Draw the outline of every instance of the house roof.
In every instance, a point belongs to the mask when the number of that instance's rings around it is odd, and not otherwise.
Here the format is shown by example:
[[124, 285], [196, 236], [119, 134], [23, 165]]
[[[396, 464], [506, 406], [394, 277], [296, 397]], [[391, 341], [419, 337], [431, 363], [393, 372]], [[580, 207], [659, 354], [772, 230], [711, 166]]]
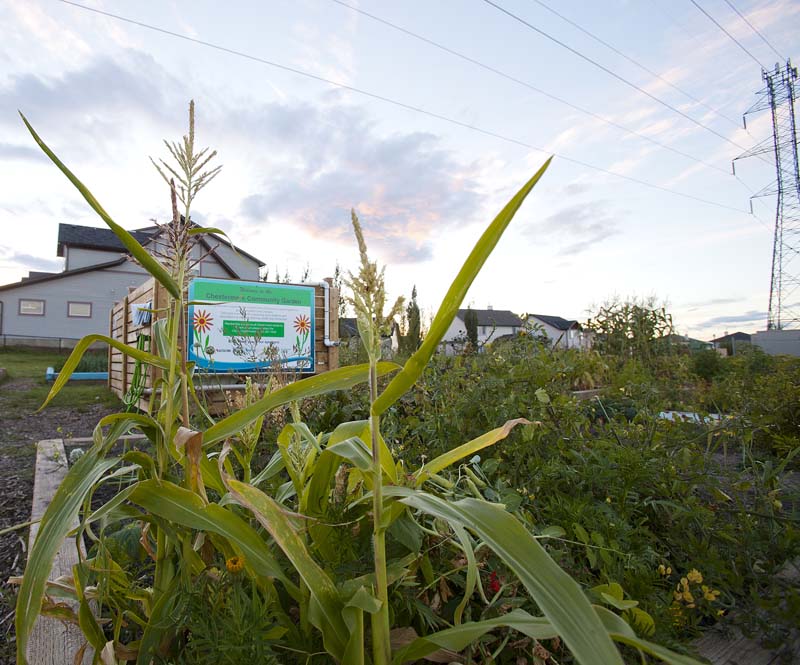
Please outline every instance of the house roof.
[[712, 343], [724, 343], [730, 341], [738, 341], [751, 342], [751, 335], [743, 332], [737, 331], [737, 332], [725, 335], [711, 340]]
[[558, 316], [543, 315], [535, 314], [529, 314], [528, 316], [536, 319], [559, 330], [566, 331], [576, 327], [581, 328], [580, 324], [575, 320], [568, 320]]
[[[110, 228], [81, 226], [80, 225], [60, 223], [58, 237], [57, 256], [64, 257], [64, 245], [101, 250], [127, 252], [127, 250], [116, 235]], [[140, 244], [145, 244], [160, 232], [160, 228], [155, 225], [129, 231]], [[232, 248], [238, 253], [250, 259], [260, 266], [265, 266], [264, 262], [236, 246], [226, 239], [210, 232], [208, 235], [218, 242]], [[201, 235], [200, 240], [207, 250], [212, 249]], [[227, 268], [221, 258], [214, 252], [215, 258]], [[193, 222], [192, 226], [199, 226]]]
[[[127, 252], [127, 250], [113, 231], [109, 228], [90, 227], [72, 224], [59, 223], [57, 256], [64, 257], [64, 246], [70, 246], [101, 250]], [[146, 243], [157, 229], [156, 227], [149, 227], [142, 229], [129, 231], [140, 244]]]
[[[522, 320], [515, 314], [508, 310], [501, 310], [487, 309], [485, 310], [473, 309], [477, 316], [477, 325], [482, 326], [522, 327]], [[468, 309], [458, 309], [458, 317], [463, 321]]]
[[24, 278], [18, 282], [0, 286], [0, 291], [4, 291], [23, 286], [28, 286], [32, 285], [85, 273], [117, 266], [123, 264], [128, 260], [128, 256], [123, 256], [118, 259], [103, 263], [83, 267], [58, 273], [40, 273], [41, 276]]

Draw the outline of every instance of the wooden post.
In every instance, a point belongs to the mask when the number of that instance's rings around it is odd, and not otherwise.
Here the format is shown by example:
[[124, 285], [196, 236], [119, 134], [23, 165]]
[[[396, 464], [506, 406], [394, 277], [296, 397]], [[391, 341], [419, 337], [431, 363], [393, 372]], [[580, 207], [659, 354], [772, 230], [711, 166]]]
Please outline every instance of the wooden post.
[[[339, 341], [339, 300], [340, 296], [338, 288], [334, 287], [332, 278], [327, 278], [324, 280], [331, 285], [329, 292], [329, 310], [328, 314], [329, 334], [330, 341]], [[328, 370], [338, 369], [339, 365], [339, 347], [337, 345], [328, 347]]]
[[[122, 301], [122, 343], [127, 345], [128, 327], [128, 323], [129, 301], [127, 294]], [[121, 354], [122, 362], [122, 394], [125, 395], [128, 389], [128, 358], [125, 354]]]
[[[107, 385], [110, 390], [112, 387], [112, 351], [113, 347], [108, 344], [107, 359], [108, 377], [107, 381]], [[109, 325], [109, 329], [108, 336], [113, 339], [113, 329], [114, 309], [113, 305], [110, 311]]]

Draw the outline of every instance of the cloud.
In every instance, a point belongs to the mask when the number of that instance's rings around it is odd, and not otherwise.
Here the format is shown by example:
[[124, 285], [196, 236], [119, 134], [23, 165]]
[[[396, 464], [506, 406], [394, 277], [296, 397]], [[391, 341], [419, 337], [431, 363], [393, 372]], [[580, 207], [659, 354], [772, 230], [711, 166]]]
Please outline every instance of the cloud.
[[243, 199], [240, 211], [252, 224], [279, 220], [289, 221], [316, 236], [323, 236], [335, 242], [350, 240], [349, 209], [353, 208], [359, 213], [369, 245], [390, 256], [393, 262], [423, 261], [432, 257], [430, 241], [435, 234], [455, 225], [469, 223], [479, 210], [478, 184], [474, 166], [460, 164], [451, 153], [441, 148], [439, 138], [435, 134], [415, 132], [380, 133], [361, 107], [335, 102], [329, 105], [275, 103], [262, 106], [237, 118], [238, 126], [258, 127], [263, 139], [278, 153], [277, 158], [289, 163], [267, 170], [256, 191]]
[[611, 237], [620, 233], [619, 220], [626, 214], [613, 210], [607, 201], [595, 200], [566, 207], [528, 228], [525, 233], [533, 237], [553, 239], [560, 245], [559, 255], [574, 255], [585, 251]]
[[38, 161], [48, 161], [40, 150], [29, 147], [0, 142], [0, 160]]
[[687, 303], [683, 306], [687, 308], [687, 311], [696, 311], [700, 309], [721, 305], [737, 303], [742, 301], [742, 298], [737, 297], [733, 298], [715, 298], [703, 301], [699, 301]]
[[755, 310], [750, 311], [740, 314], [716, 316], [701, 323], [697, 324], [696, 328], [707, 328], [729, 324], [765, 322], [769, 313]]
[[10, 247], [4, 246], [0, 246], [0, 260], [27, 269], [37, 271], [57, 272], [62, 270], [64, 262], [60, 259], [50, 259], [19, 252]]

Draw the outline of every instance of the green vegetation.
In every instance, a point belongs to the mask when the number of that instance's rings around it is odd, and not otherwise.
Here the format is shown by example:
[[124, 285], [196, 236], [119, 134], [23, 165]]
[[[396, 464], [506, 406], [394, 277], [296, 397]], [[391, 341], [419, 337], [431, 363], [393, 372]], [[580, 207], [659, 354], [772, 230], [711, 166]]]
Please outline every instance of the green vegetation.
[[[26, 568], [16, 612], [18, 662], [25, 664], [25, 647], [38, 613], [78, 622], [90, 645], [107, 659], [166, 664], [279, 662], [399, 665], [424, 659], [522, 665], [546, 662], [621, 665], [655, 658], [678, 665], [697, 663], [673, 649], [731, 609], [757, 606], [766, 625], [780, 627], [798, 606], [797, 593], [777, 587], [771, 574], [799, 549], [795, 504], [782, 492], [781, 477], [800, 449], [793, 445], [797, 394], [788, 407], [777, 391], [753, 392], [762, 377], [775, 376], [781, 391], [797, 386], [798, 364], [755, 357], [737, 363], [710, 384], [693, 373], [688, 361], [660, 343], [669, 315], [611, 308], [602, 317], [601, 353], [552, 352], [528, 334], [453, 358], [434, 354], [477, 274], [549, 162], [532, 177], [487, 228], [454, 280], [424, 339], [403, 365], [380, 361], [381, 339], [403, 302], [387, 309], [382, 268], [370, 260], [357, 217], [352, 213], [361, 268], [347, 280], [366, 361], [289, 384], [274, 381], [263, 391], [251, 385], [233, 412], [216, 422], [194, 398], [193, 376], [178, 347], [195, 230], [180, 220], [178, 192], [188, 221], [194, 195], [219, 171], [204, 171], [213, 154], [194, 148], [194, 113], [190, 105], [190, 131], [180, 144], [168, 144], [176, 165], [161, 164], [171, 190], [173, 219], [163, 230], [170, 246], [159, 263], [111, 220], [93, 196], [32, 131], [34, 138], [138, 259], [169, 291], [168, 316], [154, 324], [154, 354], [94, 335], [77, 345], [45, 403], [58, 396], [91, 341], [102, 340], [163, 373], [150, 413], [107, 415], [95, 429], [94, 445], [74, 464], [45, 515]], [[53, 557], [77, 517], [89, 554], [57, 588], [47, 581]], [[658, 419], [659, 409], [675, 406], [706, 412], [724, 396], [734, 418], [683, 423]], [[135, 428], [147, 435], [151, 448], [110, 455], [120, 436]], [[98, 509], [90, 509], [96, 490], [110, 479], [122, 490]], [[570, 390], [604, 384], [602, 399], [579, 403]], [[634, 321], [635, 343], [610, 344], [614, 331]], [[77, 613], [46, 598], [67, 597], [79, 604]]]

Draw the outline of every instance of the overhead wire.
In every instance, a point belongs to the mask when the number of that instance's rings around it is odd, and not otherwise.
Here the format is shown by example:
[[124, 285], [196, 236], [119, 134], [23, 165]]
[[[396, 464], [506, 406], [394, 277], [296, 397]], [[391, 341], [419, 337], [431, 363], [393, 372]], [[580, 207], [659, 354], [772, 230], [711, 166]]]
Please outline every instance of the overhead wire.
[[782, 61], [786, 59], [777, 50], [767, 38], [742, 14], [730, 0], [725, 0], [729, 7], [750, 27], [753, 32], [761, 38], [764, 42], [778, 57]]
[[761, 61], [738, 40], [721, 24], [712, 16], [695, 0], [689, 0], [693, 5], [711, 21], [743, 51], [763, 69], [766, 69]]
[[545, 38], [565, 49], [631, 88], [701, 128], [743, 151], [748, 151], [745, 147], [698, 120], [666, 101], [661, 99], [624, 77], [562, 41], [491, 0], [482, 0], [487, 4], [491, 6]]
[[628, 55], [590, 31], [578, 23], [572, 20], [541, 0], [531, 0], [592, 39], [642, 70], [666, 84], [678, 92], [694, 102], [704, 107], [735, 126], [741, 128], [740, 122], [731, 118], [703, 101], [681, 87], [673, 83], [664, 77], [632, 57]]
[[731, 175], [730, 171], [717, 166], [674, 147], [657, 140], [643, 133], [620, 124], [593, 111], [582, 107], [561, 97], [482, 62], [433, 40], [341, 0], [330, 0], [337, 4], [416, 39], [510, 81], [533, 91], [572, 109], [645, 141], [707, 167], [718, 171], [727, 175]]
[[671, 189], [667, 187], [617, 172], [562, 154], [553, 152], [521, 140], [511, 137], [394, 99], [353, 86], [339, 82], [293, 67], [170, 30], [69, 0], [57, 0], [64, 4], [192, 43], [200, 45], [330, 85], [430, 117], [516, 145], [540, 152], [552, 154], [567, 162], [621, 179], [683, 198], [743, 214], [750, 215], [749, 211], [716, 201]]

